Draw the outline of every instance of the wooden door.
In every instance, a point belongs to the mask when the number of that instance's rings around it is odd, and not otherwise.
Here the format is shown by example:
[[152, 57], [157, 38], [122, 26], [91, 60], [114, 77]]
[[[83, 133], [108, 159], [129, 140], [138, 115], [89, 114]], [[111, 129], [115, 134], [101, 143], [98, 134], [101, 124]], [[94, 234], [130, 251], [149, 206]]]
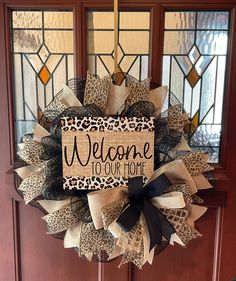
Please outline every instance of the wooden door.
[[175, 281], [179, 280], [188, 281], [231, 281], [236, 275], [236, 241], [235, 236], [236, 224], [235, 220], [236, 210], [235, 200], [236, 196], [236, 174], [234, 170], [236, 166], [236, 155], [235, 151], [236, 141], [235, 109], [236, 105], [235, 87], [236, 75], [236, 34], [235, 15], [236, 1], [191, 1], [179, 4], [175, 1], [124, 1], [120, 0], [122, 8], [149, 9], [152, 14], [152, 40], [151, 75], [155, 83], [160, 84], [161, 78], [161, 63], [163, 44], [163, 27], [158, 28], [163, 22], [165, 10], [198, 9], [225, 9], [231, 12], [231, 26], [227, 75], [227, 86], [225, 91], [224, 108], [224, 127], [222, 135], [221, 160], [215, 171], [216, 185], [214, 190], [202, 192], [202, 196], [209, 208], [207, 214], [198, 221], [197, 227], [204, 236], [192, 242], [185, 248], [169, 246], [166, 250], [154, 259], [153, 265], [146, 265], [141, 271], [130, 264], [125, 265], [118, 269], [119, 259], [107, 264], [91, 263], [77, 257], [76, 253], [70, 249], [64, 249], [62, 241], [54, 238], [46, 234], [46, 226], [40, 218], [42, 214], [39, 210], [31, 206], [26, 206], [14, 189], [14, 178], [5, 172], [11, 169], [15, 158], [15, 144], [13, 98], [12, 75], [12, 65], [10, 43], [9, 10], [16, 8], [43, 8], [68, 7], [76, 13], [75, 24], [82, 23], [76, 30], [76, 38], [75, 42], [77, 74], [86, 73], [86, 29], [84, 25], [86, 21], [85, 9], [104, 9], [112, 7], [111, 1], [72, 1], [68, 4], [62, 1], [32, 1], [20, 2], [16, 0], [0, 1], [0, 59], [1, 63], [0, 80], [1, 87], [0, 94], [0, 120], [1, 124], [0, 143], [0, 188], [1, 192], [0, 213], [0, 280], [9, 281], [39, 281], [43, 280], [58, 281], [76, 280], [80, 281], [107, 281], [112, 280], [137, 281], [146, 280]]

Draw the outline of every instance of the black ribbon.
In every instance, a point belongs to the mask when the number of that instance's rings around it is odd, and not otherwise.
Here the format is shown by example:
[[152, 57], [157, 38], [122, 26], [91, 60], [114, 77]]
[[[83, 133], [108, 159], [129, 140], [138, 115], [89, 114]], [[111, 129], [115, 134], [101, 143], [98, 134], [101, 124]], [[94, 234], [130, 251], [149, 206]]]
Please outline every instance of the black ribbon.
[[142, 212], [145, 218], [149, 233], [150, 239], [150, 250], [155, 246], [161, 244], [162, 240], [162, 236], [169, 242], [172, 234], [176, 232], [173, 227], [170, 223], [151, 202], [150, 199], [160, 195], [168, 189], [172, 184], [167, 177], [164, 173], [149, 183], [143, 188], [143, 177], [137, 177], [129, 178], [128, 182], [129, 200], [129, 205], [124, 210], [121, 214], [116, 221], [122, 228], [126, 232], [130, 231], [132, 227], [136, 224]]

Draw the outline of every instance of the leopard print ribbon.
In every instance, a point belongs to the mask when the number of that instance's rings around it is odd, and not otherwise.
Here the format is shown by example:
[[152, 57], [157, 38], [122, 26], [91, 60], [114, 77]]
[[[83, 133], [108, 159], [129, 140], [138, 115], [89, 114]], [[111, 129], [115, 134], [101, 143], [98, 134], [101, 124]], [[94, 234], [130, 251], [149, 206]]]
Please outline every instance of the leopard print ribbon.
[[199, 152], [191, 152], [186, 154], [186, 155], [178, 157], [183, 161], [183, 162], [191, 175], [193, 176], [194, 175], [201, 174], [201, 173], [213, 170], [213, 166], [212, 168], [208, 163], [208, 160], [209, 156], [207, 153], [197, 151]]
[[27, 204], [31, 201], [39, 196], [45, 189], [46, 188], [44, 183], [46, 179], [46, 178], [45, 174], [41, 171], [34, 173], [25, 179], [23, 181], [20, 185], [18, 189], [23, 193], [23, 196], [26, 203]]

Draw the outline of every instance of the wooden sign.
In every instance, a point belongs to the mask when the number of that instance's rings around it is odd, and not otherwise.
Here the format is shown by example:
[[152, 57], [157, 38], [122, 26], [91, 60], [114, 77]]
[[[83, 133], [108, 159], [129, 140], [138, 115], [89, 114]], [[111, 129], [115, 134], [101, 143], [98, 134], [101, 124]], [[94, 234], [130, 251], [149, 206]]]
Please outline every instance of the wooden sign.
[[128, 177], [140, 176], [148, 177], [153, 173], [154, 153], [154, 129], [153, 118], [139, 117], [128, 118], [124, 117], [115, 118], [109, 117], [86, 117], [82, 118], [72, 117], [66, 117], [61, 119], [62, 127], [62, 152], [64, 189], [94, 189], [114, 187], [118, 184], [125, 183]]

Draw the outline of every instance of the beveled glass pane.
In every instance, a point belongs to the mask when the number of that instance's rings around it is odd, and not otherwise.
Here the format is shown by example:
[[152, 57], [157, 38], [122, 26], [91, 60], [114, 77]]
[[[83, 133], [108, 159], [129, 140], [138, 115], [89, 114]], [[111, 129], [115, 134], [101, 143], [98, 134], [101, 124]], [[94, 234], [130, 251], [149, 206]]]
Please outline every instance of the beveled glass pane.
[[216, 77], [216, 65], [217, 59], [215, 58], [211, 63], [207, 70], [205, 72], [202, 78], [202, 91], [200, 109], [200, 121], [202, 121], [210, 109], [214, 104], [215, 85]]
[[99, 56], [98, 59], [100, 59], [102, 63], [104, 63], [105, 64], [107, 69], [109, 73], [112, 73], [114, 68], [114, 61], [112, 56]]
[[97, 11], [88, 11], [87, 14], [87, 21], [88, 29], [113, 29], [114, 27], [114, 16], [113, 12]]
[[189, 56], [176, 56], [176, 59], [180, 65], [183, 72], [187, 75], [190, 71], [192, 67], [192, 65], [188, 57]]
[[143, 31], [120, 31], [119, 36], [119, 41], [126, 54], [148, 54], [149, 52], [149, 32]]
[[46, 65], [50, 72], [53, 73], [53, 72], [58, 64], [59, 64], [62, 57], [62, 55], [50, 55], [47, 61]]
[[228, 29], [229, 16], [229, 12], [221, 11], [211, 12], [205, 11], [203, 12], [198, 12], [197, 15], [198, 18], [197, 23], [197, 29]]
[[180, 101], [184, 100], [183, 99], [183, 81], [184, 76], [182, 71], [177, 63], [175, 59], [172, 60], [171, 72], [172, 70], [171, 88], [170, 87], [171, 92], [173, 92], [179, 100]]
[[150, 27], [150, 14], [149, 12], [145, 12], [139, 11], [141, 12], [121, 12], [120, 15], [120, 29], [149, 29]]
[[88, 53], [91, 54], [103, 54], [112, 53], [112, 52], [114, 48], [114, 38], [113, 31], [89, 31], [88, 34], [87, 42], [88, 44]]
[[26, 54], [26, 58], [28, 59], [32, 66], [35, 70], [36, 73], [38, 73], [42, 67], [43, 66], [43, 62], [42, 62], [37, 54]]
[[192, 112], [191, 103], [192, 105], [192, 89], [189, 83], [185, 79], [184, 88], [184, 108], [191, 118], [195, 113], [196, 112]]
[[60, 28], [65, 29], [67, 28], [72, 29], [73, 27], [73, 12], [62, 12], [56, 11], [58, 12], [50, 11], [45, 11], [44, 14], [44, 26], [45, 28], [62, 29]]
[[50, 52], [55, 53], [73, 53], [73, 31], [65, 31], [59, 30], [61, 31], [53, 30], [49, 30], [51, 31], [45, 30], [45, 43], [47, 46]]
[[109, 75], [109, 72], [102, 62], [98, 57], [97, 59], [97, 74], [101, 77], [103, 77], [107, 75], [108, 73]]
[[197, 33], [197, 37], [196, 41], [198, 46], [201, 53], [201, 54], [214, 55], [225, 55], [227, 52], [228, 32], [224, 31], [198, 31]]
[[41, 28], [42, 26], [42, 12], [40, 11], [13, 11], [12, 14], [12, 22], [13, 28], [27, 28], [25, 29], [32, 28]]
[[201, 75], [203, 73], [210, 63], [213, 57], [214, 56], [201, 56], [197, 62], [195, 66], [196, 69], [199, 75]]
[[141, 79], [140, 75], [139, 77], [140, 72], [139, 74], [140, 66], [140, 57], [138, 57], [130, 70], [129, 73], [131, 75], [134, 77], [137, 77], [140, 81]]
[[193, 45], [194, 43], [194, 32], [190, 31], [166, 31], [164, 37], [164, 54], [187, 54]]
[[193, 29], [195, 28], [196, 12], [166, 12], [165, 15], [165, 29]]
[[192, 63], [193, 64], [195, 64], [199, 58], [200, 56], [200, 54], [198, 49], [195, 44], [190, 51], [188, 56]]
[[191, 116], [189, 117], [193, 117], [196, 112], [198, 111], [200, 103], [200, 99], [201, 87], [201, 79], [196, 85], [193, 90], [191, 105]]
[[226, 57], [222, 56], [220, 56], [219, 58], [218, 56], [218, 61], [217, 74], [216, 92], [215, 107], [214, 122], [217, 123], [221, 123], [222, 114], [223, 108], [223, 100], [224, 88], [225, 80], [226, 62]]
[[[67, 57], [63, 56], [62, 60], [61, 60], [59, 65], [58, 66], [55, 70], [53, 75], [54, 87], [54, 93], [58, 93], [62, 88], [63, 82], [64, 84], [67, 80], [66, 69], [66, 58]], [[72, 78], [74, 77], [68, 77], [68, 79]]]
[[25, 116], [24, 112], [24, 108], [23, 93], [21, 84], [22, 82], [22, 68], [21, 59], [22, 61], [21, 55], [16, 54], [14, 57], [14, 65], [15, 73], [17, 73], [17, 75], [14, 75], [14, 82], [15, 86], [14, 90], [15, 100], [15, 108], [16, 112], [15, 119], [18, 120], [24, 120], [24, 116]]
[[163, 62], [162, 77], [162, 85], [169, 86], [170, 74], [170, 56], [163, 56]]
[[148, 73], [149, 61], [149, 57], [147, 56], [142, 56], [141, 59], [141, 80], [147, 79], [148, 77]]
[[22, 89], [24, 92], [24, 98], [23, 96], [25, 111], [26, 112], [25, 119], [28, 120], [35, 120], [36, 117], [37, 119], [37, 97], [35, 94], [36, 90], [35, 79], [35, 73], [31, 66], [28, 62], [24, 55], [23, 57], [22, 64], [22, 68], [23, 72], [22, 74], [24, 89]]
[[42, 43], [42, 31], [40, 30], [14, 30], [13, 33], [14, 51], [17, 52], [22, 52], [26, 53], [33, 52], [37, 52], [39, 49]]

